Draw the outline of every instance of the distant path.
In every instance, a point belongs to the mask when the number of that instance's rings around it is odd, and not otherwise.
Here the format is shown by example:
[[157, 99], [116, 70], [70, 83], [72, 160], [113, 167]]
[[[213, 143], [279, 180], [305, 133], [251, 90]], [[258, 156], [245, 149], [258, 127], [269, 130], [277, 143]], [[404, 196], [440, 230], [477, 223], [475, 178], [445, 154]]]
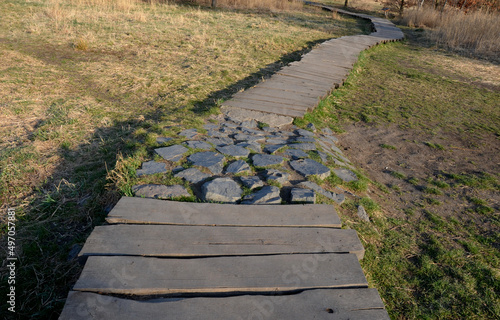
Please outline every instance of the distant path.
[[368, 35], [346, 36], [326, 41], [317, 48], [304, 55], [300, 61], [294, 62], [280, 70], [270, 78], [249, 89], [234, 95], [232, 99], [222, 103], [222, 112], [227, 116], [240, 121], [255, 120], [277, 127], [291, 123], [295, 117], [303, 117], [306, 112], [315, 108], [321, 99], [330, 94], [332, 90], [341, 86], [349, 74], [361, 51], [382, 43], [400, 40], [404, 38], [402, 31], [391, 22], [386, 19], [363, 14], [354, 13], [317, 3], [305, 1], [306, 4], [320, 7], [324, 9], [368, 20], [370, 21], [375, 31]]

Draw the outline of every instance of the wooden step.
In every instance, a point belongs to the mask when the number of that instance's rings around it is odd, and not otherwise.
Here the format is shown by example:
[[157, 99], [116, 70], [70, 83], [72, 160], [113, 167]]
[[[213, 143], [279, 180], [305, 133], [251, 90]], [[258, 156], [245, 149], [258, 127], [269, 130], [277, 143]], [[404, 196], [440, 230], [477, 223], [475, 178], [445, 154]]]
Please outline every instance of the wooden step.
[[191, 296], [195, 295], [224, 296], [246, 293], [263, 294], [294, 293], [301, 290], [327, 288], [354, 288], [367, 287], [367, 282], [357, 258], [354, 254], [308, 254], [300, 255], [217, 257], [200, 259], [165, 259], [142, 257], [89, 257], [79, 279], [72, 290], [110, 294], [119, 294], [143, 296]]
[[334, 207], [330, 205], [268, 205], [250, 206], [225, 204], [181, 202], [139, 198], [135, 197], [122, 197], [108, 215], [106, 222], [113, 224], [119, 223], [134, 224], [154, 224], [177, 225], [208, 226], [232, 226], [277, 227], [314, 227], [341, 228], [341, 221]]
[[87, 240], [79, 255], [82, 257], [98, 255], [129, 255], [163, 257], [198, 257], [244, 255], [294, 254], [315, 253], [354, 253], [362, 260], [364, 253], [364, 249], [355, 231], [351, 229], [309, 228], [253, 227], [219, 227], [197, 226], [147, 225], [111, 225], [109, 226], [97, 226]]
[[376, 289], [325, 289], [321, 290], [311, 290], [292, 295], [252, 296], [238, 296], [222, 298], [213, 298], [207, 297], [180, 299], [161, 299], [138, 301], [84, 292], [70, 291], [66, 304], [59, 319], [64, 320], [104, 319], [111, 320], [162, 319], [170, 320], [189, 319], [219, 320], [234, 319], [270, 319], [302, 320], [307, 319], [330, 320], [353, 319], [386, 320], [390, 319], [378, 294]]

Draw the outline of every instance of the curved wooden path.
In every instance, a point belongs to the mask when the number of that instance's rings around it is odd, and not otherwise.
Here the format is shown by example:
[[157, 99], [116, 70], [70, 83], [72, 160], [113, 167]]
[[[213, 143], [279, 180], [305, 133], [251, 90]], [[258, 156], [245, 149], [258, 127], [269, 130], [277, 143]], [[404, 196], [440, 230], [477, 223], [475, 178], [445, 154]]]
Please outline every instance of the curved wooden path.
[[[106, 225], [96, 227], [86, 242], [78, 257], [85, 266], [77, 282], [69, 294], [60, 319], [355, 319], [390, 319], [376, 289], [370, 289], [359, 262], [364, 257], [364, 249], [355, 231], [341, 228], [341, 221], [332, 205], [240, 205], [201, 203], [192, 203], [123, 197], [108, 215]], [[370, 20], [375, 30], [372, 34], [339, 38], [325, 42], [298, 61], [284, 68], [271, 78], [253, 88], [237, 94], [224, 104], [223, 110], [229, 116], [241, 120], [256, 119], [277, 126], [288, 123], [316, 106], [320, 99], [342, 84], [361, 51], [379, 43], [403, 39], [403, 33], [387, 20], [340, 10], [318, 4], [310, 3], [328, 9]]]
[[339, 13], [365, 19], [370, 21], [375, 31], [368, 35], [346, 36], [326, 41], [302, 57], [300, 61], [294, 62], [283, 68], [270, 78], [249, 89], [235, 94], [233, 98], [223, 103], [221, 109], [227, 116], [242, 121], [254, 119], [275, 126], [290, 124], [295, 117], [302, 117], [307, 112], [315, 108], [319, 102], [337, 88], [343, 84], [357, 59], [361, 51], [382, 43], [400, 40], [404, 38], [403, 32], [391, 22], [385, 19], [351, 12], [312, 2], [305, 3], [320, 7], [326, 10], [335, 11]]

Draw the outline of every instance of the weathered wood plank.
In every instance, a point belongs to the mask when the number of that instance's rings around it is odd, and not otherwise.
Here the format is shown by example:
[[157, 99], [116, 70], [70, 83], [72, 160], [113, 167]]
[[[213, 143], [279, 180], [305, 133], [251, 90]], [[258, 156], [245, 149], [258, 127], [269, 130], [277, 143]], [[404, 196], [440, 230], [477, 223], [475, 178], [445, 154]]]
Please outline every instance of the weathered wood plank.
[[[279, 101], [289, 104], [295, 104], [299, 103], [302, 104], [313, 105], [317, 104], [319, 100], [317, 97], [310, 95], [304, 95], [299, 93], [281, 90], [273, 90], [255, 87], [250, 90], [240, 92], [234, 95], [235, 98], [250, 98], [258, 100], [272, 101], [276, 101], [276, 99], [280, 99]], [[268, 100], [268, 98], [272, 98], [272, 100]]]
[[334, 207], [330, 205], [285, 205], [281, 206], [269, 205], [259, 205], [258, 210], [253, 206], [207, 203], [198, 203], [167, 201], [134, 197], [122, 197], [106, 218], [108, 223], [153, 224], [203, 226], [242, 226], [265, 227], [316, 227], [341, 228], [341, 221]]
[[97, 226], [90, 235], [81, 251], [79, 256], [104, 255], [131, 255], [165, 257], [196, 257], [242, 255], [286, 254], [299, 253], [355, 253], [361, 260], [364, 254], [364, 249], [355, 231], [351, 229], [310, 228], [254, 227], [218, 227], [196, 226], [148, 225], [110, 225], [108, 226]]
[[270, 103], [282, 105], [285, 105], [290, 108], [301, 111], [306, 110], [306, 111], [316, 106], [320, 99], [311, 99], [291, 100], [287, 99], [287, 100], [283, 99], [280, 97], [273, 97], [260, 95], [254, 92], [253, 92], [246, 95], [234, 96], [235, 101], [245, 101], [243, 100], [255, 101], [255, 103]]
[[294, 117], [302, 117], [306, 111], [299, 111], [289, 108], [284, 105], [274, 104], [263, 106], [263, 104], [257, 103], [253, 101], [238, 101], [234, 99], [225, 102], [221, 105], [224, 106], [236, 107], [238, 108], [258, 111], [265, 112]]
[[347, 73], [345, 70], [341, 73], [337, 74], [334, 76], [325, 76], [317, 73], [311, 72], [309, 73], [304, 70], [299, 70], [296, 68], [287, 68], [278, 72], [278, 74], [306, 80], [307, 81], [321, 83], [333, 87], [335, 83], [340, 83], [344, 80]]
[[250, 256], [206, 258], [202, 259], [163, 259], [143, 257], [89, 257], [79, 279], [72, 290], [102, 293], [136, 295], [182, 295], [193, 294], [222, 295], [242, 293], [275, 293], [296, 292], [300, 290], [327, 288], [352, 288], [367, 287], [367, 282], [356, 256], [352, 254], [308, 254], [300, 255]]
[[[329, 320], [342, 320], [346, 319], [357, 320], [390, 320], [376, 289], [366, 289], [333, 289], [311, 290], [297, 294], [280, 296], [276, 295], [267, 296], [257, 295], [220, 298], [202, 297], [182, 299], [159, 299], [143, 301], [137, 301], [107, 296], [86, 292], [70, 291], [65, 306], [59, 319], [64, 320], [104, 319], [109, 320], [164, 319], [168, 320], [189, 319], [219, 320], [224, 319], [277, 319], [300, 320], [308, 319]], [[329, 314], [329, 309], [334, 312]]]

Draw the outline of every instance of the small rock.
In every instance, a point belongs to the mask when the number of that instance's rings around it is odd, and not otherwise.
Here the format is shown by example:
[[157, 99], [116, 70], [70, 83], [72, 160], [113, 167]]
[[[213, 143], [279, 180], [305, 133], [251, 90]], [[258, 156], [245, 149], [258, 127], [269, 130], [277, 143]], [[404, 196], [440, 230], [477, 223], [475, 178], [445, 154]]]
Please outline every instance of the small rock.
[[328, 128], [323, 128], [322, 131], [324, 134], [331, 135], [333, 134], [332, 130]]
[[345, 182], [357, 181], [358, 179], [355, 173], [348, 169], [342, 168], [338, 168], [340, 169], [335, 169], [333, 170], [336, 175]]
[[273, 133], [277, 131], [277, 129], [276, 128], [267, 126], [268, 127], [263, 127], [262, 130], [269, 133]]
[[242, 204], [252, 205], [271, 204], [281, 204], [280, 189], [274, 186], [265, 186], [260, 190], [253, 194], [246, 197], [242, 202]]
[[172, 146], [160, 148], [155, 149], [155, 152], [160, 155], [160, 156], [166, 160], [173, 161], [173, 162], [177, 161], [181, 159], [183, 154], [187, 152], [188, 150], [187, 148], [181, 145], [174, 145]]
[[246, 120], [241, 123], [241, 127], [252, 128], [256, 128], [257, 126], [257, 122], [254, 120]]
[[232, 162], [226, 169], [226, 173], [235, 174], [241, 173], [244, 172], [248, 172], [251, 170], [249, 166], [245, 161], [241, 160], [239, 160]]
[[263, 141], [265, 138], [262, 136], [256, 136], [240, 133], [239, 133], [235, 135], [234, 138], [237, 141], [241, 141], [252, 142]]
[[230, 178], [217, 178], [213, 180], [205, 183], [202, 187], [202, 195], [204, 201], [210, 201], [228, 203], [234, 203], [240, 199], [242, 194], [242, 190], [240, 186], [235, 181]]
[[358, 208], [357, 213], [359, 218], [367, 222], [371, 222], [370, 221], [369, 217], [366, 211], [362, 205], [359, 205]]
[[306, 158], [310, 157], [309, 156], [308, 154], [301, 150], [295, 149], [288, 149], [284, 151], [284, 154], [294, 160]]
[[310, 181], [305, 181], [298, 184], [299, 187], [307, 189], [311, 189], [315, 191], [315, 192], [324, 196], [336, 202], [340, 205], [341, 204], [345, 201], [345, 195], [343, 194], [338, 194], [325, 190], [317, 184]]
[[285, 172], [282, 172], [278, 170], [274, 169], [269, 169], [265, 171], [266, 179], [268, 182], [269, 180], [279, 182], [277, 183], [283, 184], [289, 181], [290, 174]]
[[136, 185], [132, 187], [132, 191], [133, 191], [136, 197], [141, 197], [159, 199], [170, 199], [180, 197], [189, 197], [190, 195], [188, 191], [184, 187], [180, 185], [167, 186], [163, 185], [149, 184], [147, 185]]
[[281, 144], [277, 144], [277, 145], [272, 144], [270, 145], [266, 145], [264, 148], [264, 152], [271, 154], [277, 151], [285, 146], [286, 145]]
[[295, 140], [293, 141], [303, 143], [307, 142], [309, 143], [313, 143], [317, 140], [312, 137], [304, 137], [300, 136], [293, 139]]
[[273, 139], [268, 139], [266, 140], [266, 144], [273, 145], [283, 145], [287, 143], [287, 140], [283, 139], [279, 139], [271, 138]]
[[290, 166], [295, 170], [302, 175], [306, 177], [313, 175], [319, 176], [317, 178], [323, 179], [327, 178], [330, 174], [330, 169], [327, 167], [311, 159], [301, 159], [299, 160], [290, 161]]
[[176, 173], [181, 171], [185, 169], [183, 166], [178, 166], [174, 167], [171, 171], [174, 173]]
[[205, 124], [203, 127], [204, 129], [209, 130], [217, 130], [219, 129], [219, 125], [213, 124], [209, 123], [211, 124]]
[[191, 139], [197, 135], [198, 134], [197, 129], [187, 129], [182, 131], [178, 134], [181, 136], [183, 136], [189, 139]]
[[302, 129], [299, 129], [295, 130], [295, 133], [301, 136], [306, 137], [310, 137], [314, 136], [314, 133], [307, 130]]
[[222, 173], [223, 165], [225, 158], [224, 156], [218, 153], [214, 152], [206, 151], [208, 152], [201, 152], [195, 153], [189, 156], [188, 159], [193, 165], [208, 168], [212, 173], [217, 174]]
[[208, 130], [206, 135], [213, 138], [227, 138], [228, 135], [217, 130]]
[[325, 163], [328, 161], [328, 157], [326, 153], [319, 151], [317, 151], [317, 153], [319, 156], [322, 162]]
[[172, 140], [172, 138], [168, 137], [157, 137], [156, 139], [156, 143], [160, 144], [164, 144]]
[[262, 149], [260, 144], [256, 142], [241, 142], [235, 145], [240, 146], [249, 149], [250, 151], [254, 151], [254, 152], [258, 153], [262, 152]]
[[264, 135], [265, 132], [264, 132], [260, 130], [254, 129], [243, 127], [241, 127], [241, 131], [246, 134], [255, 135]]
[[233, 139], [226, 137], [216, 137], [214, 138], [207, 138], [206, 141], [216, 146], [221, 146], [228, 145], [233, 143]]
[[182, 171], [174, 175], [177, 177], [182, 178], [191, 183], [195, 184], [203, 181], [210, 177], [210, 175], [202, 172], [199, 170], [195, 168], [189, 168], [187, 169]]
[[339, 142], [338, 138], [332, 135], [327, 135], [325, 138], [329, 140], [329, 142], [333, 143], [335, 144]]
[[223, 154], [230, 156], [237, 157], [246, 157], [248, 156], [250, 152], [249, 150], [244, 148], [244, 147], [233, 145], [230, 145], [226, 146], [220, 146], [216, 147], [216, 150]]
[[316, 199], [316, 196], [313, 190], [307, 189], [297, 188], [293, 188], [291, 191], [291, 203], [310, 203], [314, 204]]
[[74, 244], [71, 248], [69, 253], [68, 254], [67, 261], [71, 261], [77, 257], [82, 248], [82, 246], [78, 244]]
[[259, 167], [265, 167], [273, 165], [277, 165], [283, 163], [284, 159], [280, 156], [263, 154], [255, 154], [252, 158], [253, 164], [254, 166]]
[[309, 123], [306, 127], [307, 129], [313, 131], [311, 132], [316, 132], [316, 128], [313, 123]]
[[213, 147], [211, 145], [203, 141], [187, 141], [185, 144], [190, 148], [195, 149], [209, 150]]
[[147, 175], [166, 172], [167, 171], [165, 163], [153, 161], [149, 161], [147, 162], [143, 162], [142, 165], [142, 169], [136, 170], [136, 175], [138, 176]]
[[296, 143], [292, 144], [289, 144], [288, 146], [293, 149], [297, 149], [305, 151], [309, 151], [316, 150], [316, 146], [312, 143]]
[[231, 128], [236, 129], [238, 126], [239, 125], [233, 122], [225, 122], [221, 124], [223, 125], [222, 126], [226, 127], [227, 128]]
[[240, 176], [240, 180], [244, 186], [250, 189], [252, 189], [263, 186], [264, 184], [264, 182], [257, 176], [250, 176], [246, 177], [242, 176], [241, 178]]

